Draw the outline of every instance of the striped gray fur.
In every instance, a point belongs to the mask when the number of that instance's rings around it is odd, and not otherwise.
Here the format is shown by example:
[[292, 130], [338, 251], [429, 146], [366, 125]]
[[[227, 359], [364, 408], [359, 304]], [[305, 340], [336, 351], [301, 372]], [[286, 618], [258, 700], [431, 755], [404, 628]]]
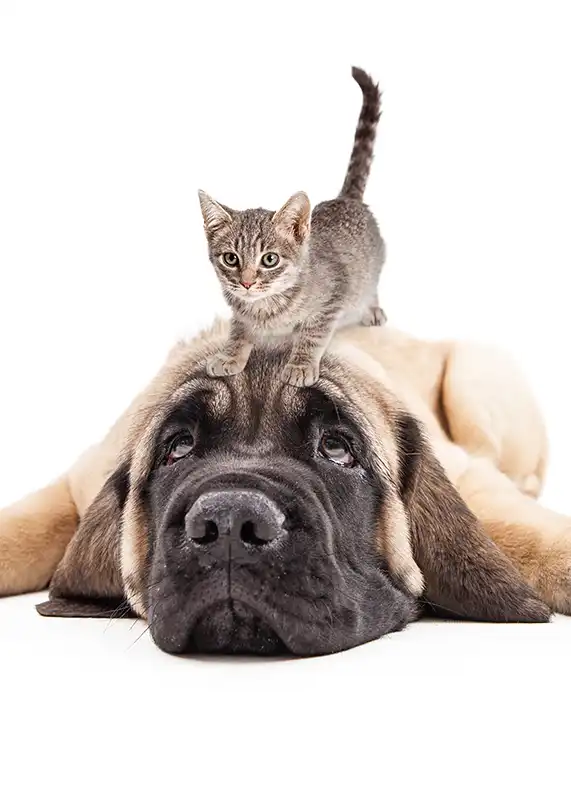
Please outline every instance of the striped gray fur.
[[373, 158], [373, 153], [378, 123], [381, 115], [381, 95], [377, 84], [360, 68], [354, 67], [351, 73], [363, 92], [363, 102], [355, 136], [354, 145], [348, 169], [340, 196], [351, 198], [362, 201]]
[[220, 204], [203, 192], [199, 194], [210, 258], [221, 283], [224, 295], [233, 313], [230, 335], [224, 349], [207, 363], [207, 372], [213, 376], [237, 374], [244, 369], [253, 346], [291, 343], [291, 356], [283, 371], [283, 380], [295, 386], [310, 386], [318, 379], [320, 361], [335, 330], [348, 324], [381, 325], [387, 320], [378, 302], [377, 284], [385, 259], [385, 246], [374, 216], [362, 200], [372, 161], [376, 129], [380, 114], [380, 93], [370, 77], [360, 69], [353, 67], [353, 76], [363, 92], [363, 102], [348, 170], [340, 195], [334, 199], [320, 203], [312, 210], [305, 192], [297, 192], [276, 212], [261, 208], [239, 211]]

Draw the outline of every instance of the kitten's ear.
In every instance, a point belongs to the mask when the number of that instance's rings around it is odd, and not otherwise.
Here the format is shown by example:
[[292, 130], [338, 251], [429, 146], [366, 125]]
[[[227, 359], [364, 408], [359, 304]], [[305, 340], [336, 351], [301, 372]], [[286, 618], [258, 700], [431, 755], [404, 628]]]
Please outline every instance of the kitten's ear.
[[274, 214], [272, 221], [275, 226], [294, 238], [300, 244], [307, 238], [310, 228], [311, 207], [309, 199], [305, 192], [298, 192], [289, 198], [287, 202]]
[[229, 210], [218, 203], [204, 191], [199, 190], [198, 194], [206, 233], [209, 234], [222, 227], [226, 226], [232, 222], [232, 216]]

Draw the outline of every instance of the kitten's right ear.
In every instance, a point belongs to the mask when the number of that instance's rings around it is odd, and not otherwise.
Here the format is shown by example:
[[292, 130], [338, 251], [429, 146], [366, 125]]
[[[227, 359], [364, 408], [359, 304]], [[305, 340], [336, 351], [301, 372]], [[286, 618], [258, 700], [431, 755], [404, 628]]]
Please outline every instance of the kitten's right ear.
[[290, 197], [287, 201], [273, 216], [272, 221], [276, 227], [281, 228], [290, 235], [300, 244], [304, 241], [309, 233], [310, 228], [311, 208], [309, 198], [305, 192], [298, 192]]
[[204, 191], [199, 190], [198, 194], [203, 217], [205, 230], [207, 234], [211, 234], [218, 229], [232, 223], [232, 216], [228, 210], [218, 203]]

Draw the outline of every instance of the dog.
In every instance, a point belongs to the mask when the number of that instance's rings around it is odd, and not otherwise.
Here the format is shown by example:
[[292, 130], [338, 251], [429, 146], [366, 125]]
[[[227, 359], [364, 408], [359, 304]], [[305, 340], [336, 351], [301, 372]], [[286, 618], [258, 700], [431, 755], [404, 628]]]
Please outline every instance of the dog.
[[508, 356], [478, 345], [420, 341], [390, 328], [351, 328], [338, 333], [324, 358], [320, 381], [312, 388], [284, 387], [278, 379], [287, 353], [254, 351], [244, 374], [227, 378], [208, 378], [203, 365], [225, 340], [227, 324], [220, 321], [195, 338], [175, 345], [159, 373], [103, 439], [58, 480], [0, 513], [0, 595], [49, 589], [49, 599], [37, 607], [44, 616], [108, 616], [132, 614], [146, 619], [155, 644], [173, 655], [194, 652], [317, 655], [339, 652], [401, 629], [425, 611], [447, 617], [499, 622], [548, 622], [553, 611], [571, 614], [571, 519], [541, 507], [536, 500], [543, 483], [547, 446], [542, 418], [524, 380]]

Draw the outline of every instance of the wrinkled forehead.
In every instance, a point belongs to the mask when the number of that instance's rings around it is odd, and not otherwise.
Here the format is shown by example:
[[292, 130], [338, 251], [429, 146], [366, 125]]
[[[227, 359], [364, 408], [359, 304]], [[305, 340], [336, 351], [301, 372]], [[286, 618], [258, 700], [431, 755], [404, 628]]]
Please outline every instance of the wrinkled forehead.
[[366, 377], [338, 358], [326, 355], [322, 363], [320, 379], [313, 388], [298, 388], [282, 383], [281, 374], [288, 352], [254, 350], [244, 373], [227, 379], [215, 379], [207, 376], [201, 363], [194, 364], [173, 391], [159, 403], [152, 419], [147, 424], [135, 450], [132, 466], [132, 476], [135, 481], [144, 480], [151, 466], [157, 442], [165, 428], [193, 415], [232, 428], [241, 443], [256, 443], [257, 448], [270, 450], [285, 438], [296, 434], [304, 422], [319, 417], [329, 425], [348, 424], [357, 429], [365, 442], [375, 454], [379, 470], [386, 475], [393, 474], [397, 464], [390, 405], [385, 400], [381, 386], [371, 386]]
[[180, 387], [157, 417], [154, 424], [155, 442], [186, 425], [192, 420], [206, 427], [213, 440], [218, 438], [221, 433], [229, 434], [224, 439], [233, 441], [236, 445], [245, 444], [255, 445], [257, 450], [269, 449], [283, 438], [283, 434], [300, 426], [303, 420], [317, 411], [331, 414], [332, 403], [316, 391], [301, 392], [280, 382], [279, 375], [273, 376], [274, 370], [267, 366], [262, 370], [258, 370], [253, 363], [243, 374], [227, 378], [212, 378], [202, 373], [194, 375]]

